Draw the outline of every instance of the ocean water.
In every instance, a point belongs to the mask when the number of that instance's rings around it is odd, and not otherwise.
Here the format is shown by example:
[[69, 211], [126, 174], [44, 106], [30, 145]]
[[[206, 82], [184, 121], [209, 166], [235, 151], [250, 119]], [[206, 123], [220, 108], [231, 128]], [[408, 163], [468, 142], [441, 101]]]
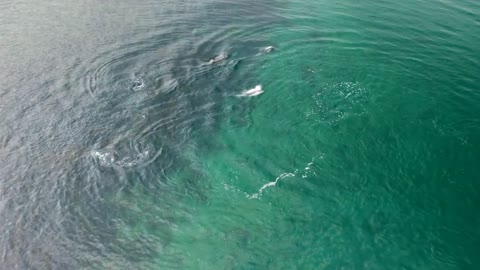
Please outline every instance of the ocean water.
[[[480, 171], [480, 3], [471, 0], [341, 1], [284, 0], [120, 1], [0, 1], [0, 269], [442, 269], [480, 269]], [[237, 96], [261, 83], [264, 93], [254, 97]], [[223, 54], [228, 57], [211, 64], [209, 60]], [[276, 48], [268, 53], [261, 51], [269, 45]]]

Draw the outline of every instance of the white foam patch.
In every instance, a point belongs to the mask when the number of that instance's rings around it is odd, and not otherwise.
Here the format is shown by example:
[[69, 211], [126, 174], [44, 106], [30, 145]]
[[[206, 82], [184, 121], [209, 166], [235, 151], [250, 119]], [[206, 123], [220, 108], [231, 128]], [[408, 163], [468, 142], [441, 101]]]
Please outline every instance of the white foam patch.
[[145, 83], [143, 79], [138, 77], [132, 80], [132, 90], [135, 91], [139, 91], [144, 89], [145, 87]]
[[126, 157], [116, 163], [118, 166], [123, 167], [132, 167], [137, 165], [143, 162], [149, 157], [150, 152], [147, 150], [143, 151], [145, 152], [138, 153], [138, 155], [137, 156], [133, 158], [130, 157]]
[[112, 151], [102, 150], [95, 150], [91, 152], [91, 156], [96, 160], [97, 160], [100, 166], [107, 167], [117, 166], [127, 168], [136, 166], [144, 163], [148, 161], [151, 156], [152, 152], [147, 149], [142, 152], [138, 152], [135, 156], [127, 156], [120, 158], [117, 156], [119, 155]]
[[114, 154], [110, 152], [106, 151], [92, 151], [91, 155], [92, 155], [93, 158], [97, 159], [101, 166], [112, 166], [116, 159]]

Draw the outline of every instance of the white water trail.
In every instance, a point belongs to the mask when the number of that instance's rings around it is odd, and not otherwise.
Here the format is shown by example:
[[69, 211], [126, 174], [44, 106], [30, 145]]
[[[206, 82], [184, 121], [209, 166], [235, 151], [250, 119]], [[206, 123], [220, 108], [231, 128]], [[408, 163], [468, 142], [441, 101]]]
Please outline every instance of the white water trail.
[[247, 193], [247, 198], [252, 199], [259, 199], [263, 192], [266, 188], [276, 186], [277, 183], [282, 179], [289, 177], [293, 177], [296, 175], [293, 173], [283, 173], [274, 180], [274, 181], [267, 183], [260, 188], [258, 192], [251, 195], [248, 195]]
[[[269, 182], [265, 184], [255, 193], [251, 195], [247, 194], [245, 196], [249, 199], [260, 199], [261, 196], [264, 190], [270, 187], [272, 187], [276, 186], [279, 181], [286, 178], [295, 177], [299, 172], [300, 171], [296, 169], [293, 173], [291, 172], [287, 173], [283, 173], [277, 177], [274, 181]], [[312, 161], [308, 163], [301, 174], [302, 179], [307, 177], [312, 165], [314, 164], [314, 159], [312, 159]]]

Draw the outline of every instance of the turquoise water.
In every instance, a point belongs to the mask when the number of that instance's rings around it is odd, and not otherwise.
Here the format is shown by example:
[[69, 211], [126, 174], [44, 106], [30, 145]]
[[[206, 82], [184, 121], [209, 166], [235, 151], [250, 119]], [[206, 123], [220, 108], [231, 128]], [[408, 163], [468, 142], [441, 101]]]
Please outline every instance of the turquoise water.
[[[480, 152], [480, 4], [474, 1], [314, 1], [158, 1], [126, 1], [82, 2], [2, 2], [0, 12], [1, 47], [0, 132], [0, 269], [479, 269], [480, 217], [476, 213], [480, 200], [477, 163]], [[261, 83], [265, 93], [254, 97], [240, 97], [236, 95]], [[209, 65], [208, 60], [222, 53], [229, 54], [225, 60]], [[268, 45], [276, 48], [268, 54], [261, 51]]]

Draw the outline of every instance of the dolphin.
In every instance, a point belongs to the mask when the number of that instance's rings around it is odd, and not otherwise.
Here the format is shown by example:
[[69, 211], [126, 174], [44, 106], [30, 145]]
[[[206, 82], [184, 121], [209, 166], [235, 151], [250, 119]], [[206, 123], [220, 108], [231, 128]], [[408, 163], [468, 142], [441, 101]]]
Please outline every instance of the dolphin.
[[276, 49], [274, 46], [268, 46], [264, 48], [261, 50], [261, 52], [266, 54], [271, 52]]
[[264, 92], [261, 85], [257, 85], [255, 88], [247, 90], [236, 96], [243, 97], [251, 97], [259, 95], [263, 93]]
[[222, 53], [220, 54], [215, 57], [210, 59], [208, 63], [211, 64], [213, 64], [224, 60], [229, 57], [227, 53]]

